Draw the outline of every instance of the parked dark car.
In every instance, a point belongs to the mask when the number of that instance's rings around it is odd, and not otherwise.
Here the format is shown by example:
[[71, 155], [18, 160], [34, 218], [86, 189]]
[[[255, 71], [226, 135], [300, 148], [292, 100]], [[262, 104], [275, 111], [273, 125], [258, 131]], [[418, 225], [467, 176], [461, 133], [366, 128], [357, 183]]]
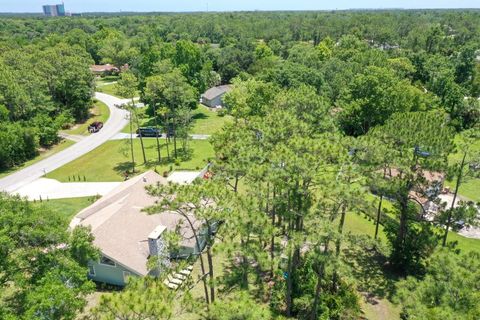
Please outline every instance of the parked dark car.
[[88, 130], [91, 133], [95, 133], [99, 131], [99, 130], [103, 128], [103, 122], [94, 122], [89, 125]]
[[174, 135], [174, 130], [173, 125], [168, 125], [167, 130], [167, 137], [173, 137]]
[[159, 129], [152, 127], [147, 127], [143, 128], [140, 128], [136, 130], [137, 135], [141, 135], [143, 137], [161, 137], [162, 135]]

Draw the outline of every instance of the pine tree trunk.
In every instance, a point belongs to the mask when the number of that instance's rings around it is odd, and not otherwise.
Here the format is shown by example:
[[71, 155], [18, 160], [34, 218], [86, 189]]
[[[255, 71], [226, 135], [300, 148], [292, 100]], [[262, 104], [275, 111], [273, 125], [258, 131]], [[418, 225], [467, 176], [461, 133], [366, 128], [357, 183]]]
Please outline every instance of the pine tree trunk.
[[132, 165], [132, 173], [135, 173], [135, 161], [134, 156], [133, 139], [133, 129], [132, 124], [133, 118], [132, 111], [130, 111], [130, 147], [131, 151]]
[[286, 316], [291, 318], [292, 314], [293, 306], [294, 302], [293, 291], [293, 283], [294, 273], [298, 264], [298, 261], [300, 252], [299, 248], [295, 248], [293, 253], [293, 257], [289, 259], [288, 268], [287, 283], [286, 306]]
[[[142, 152], [144, 163], [148, 163], [147, 162], [144, 145], [142, 136], [141, 131], [139, 131], [139, 135], [140, 139]], [[132, 107], [134, 111], [133, 112], [135, 116], [135, 120], [137, 124], [138, 129], [140, 129], [140, 126], [138, 116], [136, 111], [135, 102], [134, 104], [134, 100], [132, 97]]]
[[[342, 241], [341, 236], [342, 238], [343, 231], [346, 215], [347, 206], [344, 204], [342, 207], [341, 215], [339, 224], [338, 229], [340, 236], [336, 241], [336, 245], [335, 249], [336, 249], [335, 253], [337, 258], [340, 256], [341, 250], [341, 245]], [[335, 292], [337, 291], [337, 286], [339, 278], [337, 270], [334, 270], [332, 278], [332, 291]]]
[[237, 173], [235, 176], [234, 191], [236, 194], [238, 191], [238, 186], [239, 178]]
[[209, 244], [207, 247], [207, 257], [209, 268], [210, 288], [210, 300], [212, 304], [215, 300], [215, 293], [214, 274], [214, 269], [212, 255], [211, 251], [211, 247]]
[[[245, 254], [242, 253], [242, 263], [241, 261], [242, 269], [242, 280], [241, 285], [243, 290], [244, 289], [248, 290], [248, 285], [249, 287], [248, 280], [248, 260]], [[244, 251], [245, 246], [245, 242], [242, 236], [241, 241], [241, 245]]]
[[156, 136], [157, 152], [159, 165], [161, 162], [161, 155], [159, 138], [158, 134], [159, 132], [157, 116], [156, 112], [155, 103], [154, 101], [152, 104], [154, 115], [154, 123], [156, 131]]
[[276, 195], [276, 191], [274, 187], [273, 192], [273, 197], [272, 210], [271, 221], [272, 231], [270, 247], [270, 255], [271, 263], [270, 274], [271, 278], [273, 278], [274, 272], [274, 266], [275, 246], [275, 231], [276, 207], [275, 203]]
[[375, 228], [375, 232], [374, 239], [377, 239], [378, 235], [379, 228], [381, 216], [381, 212], [383, 199], [383, 195], [380, 195], [380, 199], [377, 212], [376, 224]]
[[317, 312], [318, 314], [318, 305], [319, 303], [322, 286], [321, 285], [321, 281], [323, 277], [323, 272], [324, 268], [323, 263], [320, 267], [319, 265], [316, 273], [317, 275], [317, 281], [314, 298], [314, 302], [313, 302], [311, 315], [310, 319], [312, 320], [316, 320], [318, 317]]
[[170, 157], [169, 146], [170, 138], [169, 140], [168, 125], [169, 121], [168, 116], [169, 115], [165, 114], [165, 119], [164, 119], [167, 126], [166, 137], [165, 136], [166, 140], [167, 156], [168, 162], [170, 162]]
[[[205, 298], [207, 309], [210, 302], [207, 283], [206, 276], [207, 276], [205, 268], [204, 259], [203, 261], [202, 251], [200, 246], [200, 242], [196, 231], [193, 224], [188, 216], [184, 212], [178, 211], [177, 212], [179, 213], [186, 219], [193, 233], [195, 240], [200, 262], [201, 270], [202, 273], [201, 278], [203, 283]], [[208, 257], [208, 251], [207, 253], [207, 259]], [[213, 269], [211, 269], [212, 271], [212, 275], [213, 273]]]
[[[317, 319], [318, 315], [318, 305], [320, 297], [321, 291], [321, 281], [324, 275], [325, 269], [325, 263], [322, 263], [322, 264], [318, 266], [317, 275], [317, 281], [315, 293], [314, 300], [312, 307], [311, 320], [313, 320]], [[325, 241], [325, 245], [324, 247], [323, 254], [326, 255], [329, 249], [330, 238], [327, 237]]]
[[453, 201], [449, 212], [448, 215], [447, 224], [446, 222], [445, 232], [443, 237], [442, 246], [445, 247], [446, 245], [449, 229], [451, 225], [452, 219], [452, 212], [455, 206], [456, 198], [457, 200], [458, 192], [459, 188], [462, 181], [463, 169], [465, 165], [465, 161], [467, 153], [465, 152], [463, 156], [459, 171], [457, 178], [456, 185], [454, 193]]
[[292, 278], [291, 280], [293, 269], [293, 263], [292, 261], [293, 259], [290, 255], [288, 260], [287, 275], [287, 279], [286, 306], [286, 315], [287, 317], [291, 317], [293, 299], [292, 295], [293, 287]]
[[[400, 217], [399, 228], [397, 233], [397, 237], [394, 250], [397, 259], [397, 263], [400, 262], [404, 268], [404, 250], [405, 240], [407, 232], [408, 206], [408, 192], [400, 201]], [[400, 257], [401, 261], [399, 259]]]
[[174, 158], [177, 159], [177, 152], [176, 135], [177, 137], [176, 128], [176, 120], [175, 118], [173, 122], [172, 123], [173, 129], [173, 133], [174, 149]]
[[[339, 224], [338, 229], [340, 236], [341, 237], [343, 233], [344, 225], [346, 216], [346, 212], [347, 206], [344, 204], [342, 207], [341, 215]], [[338, 238], [336, 242], [336, 254], [337, 258], [340, 254], [341, 244], [341, 238]]]

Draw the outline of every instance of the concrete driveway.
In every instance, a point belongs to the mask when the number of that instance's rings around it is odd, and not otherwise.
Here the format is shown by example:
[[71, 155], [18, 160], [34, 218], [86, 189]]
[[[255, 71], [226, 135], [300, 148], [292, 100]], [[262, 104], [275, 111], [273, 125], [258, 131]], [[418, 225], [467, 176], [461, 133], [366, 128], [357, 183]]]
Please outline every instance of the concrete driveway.
[[202, 173], [201, 171], [174, 171], [167, 177], [167, 181], [174, 183], [181, 184], [191, 184], [195, 179], [199, 177]]
[[119, 105], [129, 102], [126, 100], [117, 98], [108, 94], [96, 92], [95, 96], [98, 100], [106, 104], [110, 110], [110, 116], [108, 120], [100, 131], [85, 138], [70, 147], [47, 158], [12, 174], [0, 179], [0, 191], [13, 192], [34, 181], [46, 174], [74, 160], [91, 151], [107, 141], [123, 129], [128, 123], [127, 112], [114, 106]]
[[29, 200], [73, 198], [81, 197], [94, 196], [98, 195], [103, 196], [112, 190], [120, 184], [120, 182], [76, 182], [62, 183], [54, 179], [40, 178], [16, 190], [13, 192], [23, 197], [25, 197]]

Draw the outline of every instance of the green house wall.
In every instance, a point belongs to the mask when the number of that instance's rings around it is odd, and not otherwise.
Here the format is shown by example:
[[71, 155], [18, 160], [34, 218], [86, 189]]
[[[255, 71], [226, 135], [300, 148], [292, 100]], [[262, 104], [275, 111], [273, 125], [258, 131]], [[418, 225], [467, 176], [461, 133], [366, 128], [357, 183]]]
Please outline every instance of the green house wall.
[[98, 262], [90, 262], [89, 265], [94, 267], [95, 275], [88, 274], [89, 279], [97, 282], [110, 284], [120, 286], [125, 286], [126, 284], [124, 277], [124, 272], [129, 272], [131, 276], [139, 276], [139, 275], [128, 269], [122, 266], [117, 263], [113, 266], [101, 264]]
[[[97, 261], [90, 261], [89, 266], [94, 267], [95, 274], [88, 273], [88, 278], [96, 282], [105, 283], [118, 286], [125, 286], [126, 284], [124, 277], [124, 272], [129, 272], [131, 276], [142, 276], [117, 263], [113, 266], [102, 264]], [[198, 251], [196, 246], [194, 247], [181, 247], [177, 253], [173, 258], [187, 258], [193, 255], [198, 255]], [[200, 246], [202, 250], [205, 246], [206, 242], [206, 229], [204, 228], [199, 232], [198, 237], [199, 235]], [[214, 226], [214, 231], [218, 227], [216, 223]]]

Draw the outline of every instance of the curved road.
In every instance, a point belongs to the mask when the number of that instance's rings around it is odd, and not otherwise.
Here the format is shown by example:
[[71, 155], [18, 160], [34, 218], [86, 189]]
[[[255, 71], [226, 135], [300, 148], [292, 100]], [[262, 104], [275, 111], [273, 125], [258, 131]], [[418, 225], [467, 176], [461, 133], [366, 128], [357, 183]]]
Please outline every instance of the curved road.
[[128, 123], [127, 112], [114, 106], [128, 102], [128, 100], [123, 100], [107, 94], [96, 92], [95, 96], [98, 100], [106, 104], [110, 110], [110, 117], [99, 132], [91, 135], [74, 144], [70, 147], [47, 158], [12, 174], [0, 179], [0, 191], [13, 192], [41, 177], [46, 173], [50, 172], [70, 162], [91, 151], [107, 141], [121, 131]]

